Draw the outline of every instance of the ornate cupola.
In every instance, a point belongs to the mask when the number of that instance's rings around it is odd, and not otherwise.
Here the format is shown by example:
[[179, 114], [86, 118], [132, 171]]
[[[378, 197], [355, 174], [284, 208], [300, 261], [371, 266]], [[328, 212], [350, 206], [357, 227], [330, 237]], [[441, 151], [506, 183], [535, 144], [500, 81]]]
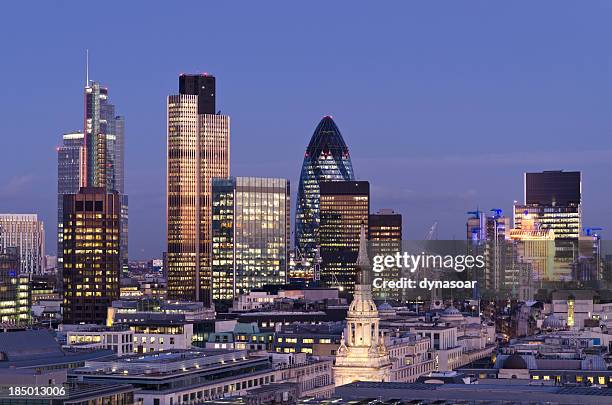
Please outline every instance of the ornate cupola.
[[372, 298], [371, 270], [367, 250], [367, 244], [365, 234], [365, 227], [362, 223], [360, 236], [359, 251], [356, 267], [357, 279], [353, 300], [350, 305], [347, 315], [347, 324], [336, 357], [336, 362], [334, 368], [334, 375], [336, 386], [343, 385], [356, 381], [376, 381], [380, 382], [389, 381], [391, 362], [382, 336], [379, 331], [379, 316], [377, 308]]

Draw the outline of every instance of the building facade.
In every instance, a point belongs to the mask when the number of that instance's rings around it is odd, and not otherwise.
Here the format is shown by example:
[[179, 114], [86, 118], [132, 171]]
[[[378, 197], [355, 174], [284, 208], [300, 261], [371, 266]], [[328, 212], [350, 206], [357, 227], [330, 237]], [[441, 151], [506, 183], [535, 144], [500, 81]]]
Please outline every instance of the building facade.
[[212, 284], [211, 259], [212, 179], [229, 177], [230, 156], [229, 151], [230, 121], [229, 117], [215, 113], [215, 77], [208, 75], [180, 75], [179, 80], [179, 94], [169, 96], [167, 103], [168, 124], [167, 141], [167, 256], [168, 298], [204, 302], [210, 305]]
[[30, 274], [31, 275], [44, 273], [45, 267], [45, 249], [44, 226], [43, 222], [39, 220], [37, 214], [0, 214], [0, 251], [7, 248], [12, 247], [17, 248], [20, 260], [20, 273]]
[[290, 226], [290, 185], [288, 180], [277, 178], [236, 177], [225, 179], [213, 179], [212, 192], [212, 290], [213, 300], [232, 300], [241, 294], [247, 293], [254, 288], [260, 288], [267, 284], [285, 284], [287, 279]]
[[20, 272], [20, 266], [19, 254], [17, 248], [7, 248], [0, 251], [0, 324], [18, 325], [27, 323], [30, 318], [30, 299], [28, 287], [29, 276]]
[[[383, 256], [394, 255], [398, 252], [402, 252], [402, 215], [386, 208], [374, 214], [370, 214], [368, 223], [369, 227], [369, 237], [372, 256], [380, 255]], [[404, 298], [402, 289], [391, 289], [386, 287], [384, 288], [374, 288], [373, 295], [376, 299], [385, 300], [401, 301]], [[399, 280], [402, 276], [400, 269], [395, 268], [387, 268], [379, 274], [383, 280]]]
[[526, 216], [534, 220], [538, 227], [545, 230], [553, 230], [555, 237], [555, 251], [553, 272], [549, 276], [548, 281], [570, 281], [572, 277], [572, 265], [578, 249], [578, 240], [582, 230], [581, 172], [545, 171], [544, 172], [524, 174], [524, 204], [514, 204], [514, 229], [522, 229], [523, 220]]
[[119, 299], [120, 259], [120, 230], [121, 202], [118, 192], [108, 193], [104, 188], [84, 187], [76, 194], [69, 194], [64, 197], [63, 246], [63, 299], [64, 323], [91, 323], [104, 324], [108, 308], [113, 300]]
[[112, 327], [85, 325], [62, 325], [63, 329], [66, 333], [66, 343], [67, 347], [78, 350], [106, 349], [110, 349], [119, 357], [126, 355], [134, 354], [134, 332], [130, 329], [122, 327]]
[[84, 166], [85, 157], [84, 136], [83, 132], [75, 131], [63, 135], [62, 140], [62, 145], [57, 148], [58, 157], [57, 180], [57, 264], [58, 272], [61, 273], [63, 246], [62, 248], [63, 236], [63, 199], [65, 194], [76, 194], [85, 181]]
[[[354, 181], [353, 169], [348, 148], [336, 124], [330, 116], [326, 116], [320, 121], [311, 138], [305, 154], [301, 172], [297, 195], [295, 219], [295, 245], [307, 263], [314, 263], [319, 245], [320, 202], [319, 185], [321, 181]], [[297, 266], [292, 272], [291, 278], [313, 280], [315, 276], [312, 267], [304, 266]]]
[[360, 228], [365, 225], [367, 231], [369, 216], [369, 183], [365, 181], [340, 181], [330, 182], [324, 181], [319, 184], [320, 192], [320, 214], [319, 237], [321, 260], [321, 284], [326, 287], [336, 287], [346, 294], [353, 294], [356, 278], [356, 272], [355, 267], [359, 246]]

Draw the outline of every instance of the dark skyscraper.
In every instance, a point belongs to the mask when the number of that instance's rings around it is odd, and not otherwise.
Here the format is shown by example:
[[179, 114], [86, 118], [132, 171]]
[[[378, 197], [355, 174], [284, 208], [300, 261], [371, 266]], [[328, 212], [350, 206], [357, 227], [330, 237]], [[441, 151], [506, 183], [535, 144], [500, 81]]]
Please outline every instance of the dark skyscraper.
[[[381, 255], [381, 256], [394, 255], [398, 252], [402, 252], [402, 215], [386, 208], [374, 214], [370, 214], [369, 219], [369, 238], [372, 251], [370, 255], [374, 256]], [[375, 288], [373, 291], [374, 296], [378, 299], [401, 301], [403, 298], [403, 289], [379, 288]], [[384, 280], [399, 280], [403, 275], [397, 267], [392, 268], [387, 268], [378, 275]]]
[[581, 172], [546, 171], [537, 173], [524, 173], [524, 204], [514, 204], [514, 229], [523, 229], [523, 223], [525, 219], [533, 221], [538, 229], [554, 231], [555, 255], [553, 269], [545, 278], [549, 281], [568, 281], [572, 279], [572, 265], [577, 254], [578, 242], [582, 229]]
[[321, 282], [324, 287], [336, 287], [348, 294], [352, 294], [355, 283], [355, 267], [359, 245], [360, 230], [363, 225], [368, 232], [369, 202], [369, 183], [365, 181], [342, 181], [338, 182], [320, 182], [320, 215], [319, 236], [321, 260]]
[[[354, 180], [354, 173], [348, 148], [336, 124], [330, 116], [325, 116], [317, 126], [311, 138], [305, 154], [299, 182], [296, 205], [295, 228], [295, 245], [303, 256], [310, 263], [314, 263], [316, 252], [320, 244], [319, 239], [319, 184], [323, 181], [349, 181]], [[306, 276], [312, 278], [312, 273]], [[308, 272], [307, 268], [302, 271]]]
[[179, 76], [179, 94], [188, 95], [194, 95], [198, 96], [197, 110], [199, 114], [216, 114], [215, 107], [215, 77], [206, 73], [197, 75], [187, 74], [183, 74]]
[[84, 187], [76, 194], [69, 194], [64, 197], [63, 243], [64, 247], [63, 264], [63, 309], [64, 323], [104, 323], [108, 306], [119, 297], [120, 259], [120, 225], [121, 201], [118, 192], [109, 193], [103, 188]]
[[525, 173], [525, 203], [553, 206], [558, 205], [562, 206], [573, 205], [579, 205], [581, 202], [581, 172], [547, 171], [539, 173]]

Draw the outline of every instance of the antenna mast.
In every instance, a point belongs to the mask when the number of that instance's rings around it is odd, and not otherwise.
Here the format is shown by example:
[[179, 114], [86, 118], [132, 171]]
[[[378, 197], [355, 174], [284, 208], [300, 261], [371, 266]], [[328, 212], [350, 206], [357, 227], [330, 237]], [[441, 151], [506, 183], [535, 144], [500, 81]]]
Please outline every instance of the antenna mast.
[[85, 82], [86, 87], [89, 86], [89, 51], [90, 50], [86, 49], [86, 84]]

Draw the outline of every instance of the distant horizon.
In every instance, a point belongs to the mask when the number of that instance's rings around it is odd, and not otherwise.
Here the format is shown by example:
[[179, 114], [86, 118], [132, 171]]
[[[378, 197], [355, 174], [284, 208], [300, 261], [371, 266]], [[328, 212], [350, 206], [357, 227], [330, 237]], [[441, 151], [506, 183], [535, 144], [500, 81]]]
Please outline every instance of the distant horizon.
[[485, 2], [446, 5], [391, 3], [376, 6], [318, 2], [288, 6], [281, 2], [235, 5], [194, 3], [189, 10], [216, 16], [201, 24], [183, 24], [186, 5], [162, 4], [151, 7], [146, 20], [136, 26], [145, 2], [109, 3], [113, 24], [86, 24], [92, 13], [86, 4], [38, 3], [34, 12], [24, 3], [5, 4], [5, 14], [13, 16], [0, 27], [0, 34], [10, 39], [5, 46], [0, 107], [7, 118], [0, 121], [4, 152], [0, 172], [0, 213], [35, 213], [45, 222], [47, 255], [56, 251], [57, 148], [63, 134], [82, 127], [85, 77], [85, 49], [89, 49], [89, 78], [108, 88], [111, 101], [126, 122], [126, 191], [130, 200], [130, 260], [159, 258], [165, 249], [166, 96], [178, 93], [178, 75], [184, 72], [209, 72], [217, 78], [217, 109], [231, 118], [231, 176], [280, 177], [291, 180], [291, 217], [294, 222], [295, 198], [304, 151], [321, 116], [332, 115], [350, 151], [356, 179], [370, 181], [371, 211], [389, 208], [403, 215], [404, 239], [422, 240], [437, 220], [439, 239], [460, 240], [464, 235], [468, 210], [500, 208], [510, 217], [513, 201], [523, 200], [523, 173], [549, 170], [582, 171], [583, 227], [601, 227], [612, 240], [612, 136], [612, 55], [605, 51], [612, 27], [607, 20], [612, 5], [605, 2], [578, 4], [563, 1], [496, 5]]

